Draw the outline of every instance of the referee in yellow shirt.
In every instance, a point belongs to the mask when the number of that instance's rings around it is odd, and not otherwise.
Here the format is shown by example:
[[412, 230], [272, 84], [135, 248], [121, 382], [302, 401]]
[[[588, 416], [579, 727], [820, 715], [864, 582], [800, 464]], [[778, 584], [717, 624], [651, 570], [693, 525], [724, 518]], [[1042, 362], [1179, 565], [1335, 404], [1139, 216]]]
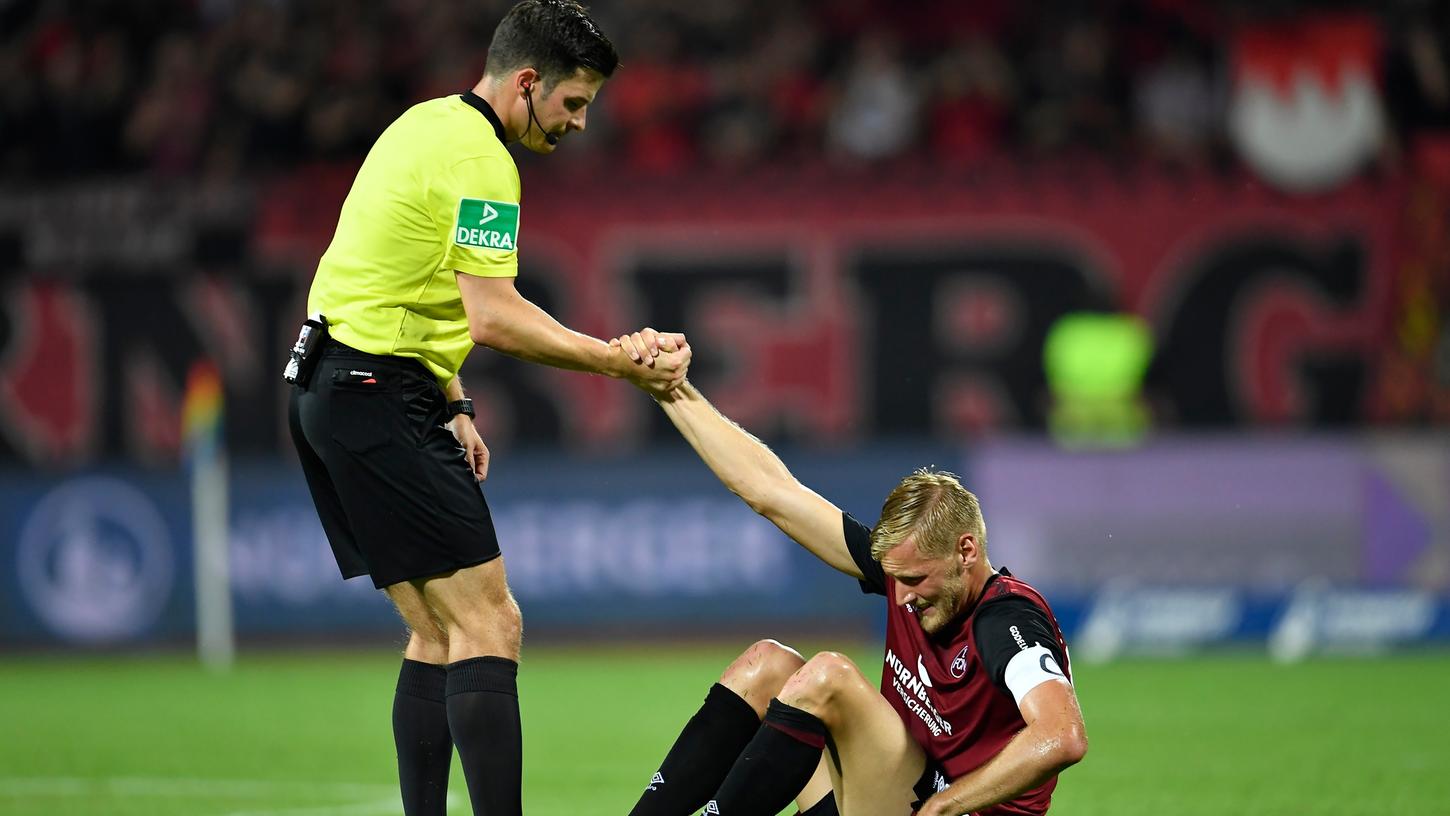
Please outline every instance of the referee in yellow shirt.
[[510, 592], [490, 513], [477, 483], [486, 476], [488, 457], [457, 374], [471, 347], [482, 344], [527, 361], [626, 378], [662, 394], [683, 380], [691, 353], [678, 335], [640, 354], [567, 329], [516, 291], [514, 281], [522, 232], [520, 179], [506, 144], [517, 141], [537, 153], [552, 153], [562, 136], [585, 129], [587, 109], [619, 58], [584, 8], [571, 0], [524, 0], [511, 9], [494, 32], [483, 77], [470, 92], [417, 104], [382, 133], [358, 172], [310, 291], [308, 310], [325, 316], [330, 334], [307, 381], [292, 390], [290, 430], [319, 516], [344, 578], [367, 574], [390, 598], [411, 630], [392, 708], [404, 812], [410, 816], [444, 815], [452, 747], [457, 747], [475, 814], [520, 815], [521, 741], [516, 681], [521, 625], [519, 609]]

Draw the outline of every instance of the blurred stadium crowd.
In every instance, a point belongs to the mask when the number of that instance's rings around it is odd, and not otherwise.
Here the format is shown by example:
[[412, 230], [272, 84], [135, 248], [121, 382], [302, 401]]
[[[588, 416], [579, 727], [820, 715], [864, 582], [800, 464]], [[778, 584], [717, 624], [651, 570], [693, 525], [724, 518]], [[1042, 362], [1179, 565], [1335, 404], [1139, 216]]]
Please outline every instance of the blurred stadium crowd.
[[[584, 158], [605, 158], [633, 171], [662, 173], [710, 165], [727, 167], [816, 156], [875, 162], [916, 155], [950, 163], [1092, 154], [1216, 168], [1232, 160], [1223, 135], [1234, 26], [1326, 4], [1113, 0], [1092, 3], [931, 0], [908, 4], [868, 0], [675, 3], [664, 0], [600, 0], [594, 10], [620, 50], [624, 63], [592, 115]], [[385, 125], [412, 102], [461, 90], [482, 70], [489, 29], [509, 0], [298, 1], [184, 0], [139, 4], [84, 0], [10, 0], [0, 3], [0, 170], [7, 179], [48, 179], [131, 172], [220, 179], [323, 160], [357, 160]], [[1339, 4], [1379, 19], [1385, 104], [1396, 133], [1450, 128], [1450, 16], [1443, 1]]]

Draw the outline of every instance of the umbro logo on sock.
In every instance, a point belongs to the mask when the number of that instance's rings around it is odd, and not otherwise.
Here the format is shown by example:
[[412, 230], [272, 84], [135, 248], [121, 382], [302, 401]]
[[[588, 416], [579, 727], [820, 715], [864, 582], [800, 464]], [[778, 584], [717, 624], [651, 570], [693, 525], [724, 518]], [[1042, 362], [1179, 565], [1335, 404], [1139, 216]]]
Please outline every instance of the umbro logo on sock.
[[665, 780], [661, 773], [655, 772], [646, 790], [652, 791], [656, 791], [656, 786], [665, 784]]
[[707, 805], [704, 812], [706, 814], [710, 814], [714, 816], [718, 816], [720, 812], [717, 802], [715, 800], [711, 800]]

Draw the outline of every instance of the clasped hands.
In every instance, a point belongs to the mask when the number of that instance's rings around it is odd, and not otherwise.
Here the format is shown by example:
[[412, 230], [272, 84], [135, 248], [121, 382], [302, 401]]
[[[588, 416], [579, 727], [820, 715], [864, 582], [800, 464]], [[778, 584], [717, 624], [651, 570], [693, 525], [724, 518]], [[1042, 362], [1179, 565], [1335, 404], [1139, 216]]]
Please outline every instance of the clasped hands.
[[633, 333], [623, 335], [610, 341], [610, 346], [620, 350], [635, 365], [626, 371], [625, 377], [642, 389], [657, 397], [666, 395], [685, 381], [688, 367], [691, 360], [691, 350], [683, 333], [661, 332], [647, 327]]

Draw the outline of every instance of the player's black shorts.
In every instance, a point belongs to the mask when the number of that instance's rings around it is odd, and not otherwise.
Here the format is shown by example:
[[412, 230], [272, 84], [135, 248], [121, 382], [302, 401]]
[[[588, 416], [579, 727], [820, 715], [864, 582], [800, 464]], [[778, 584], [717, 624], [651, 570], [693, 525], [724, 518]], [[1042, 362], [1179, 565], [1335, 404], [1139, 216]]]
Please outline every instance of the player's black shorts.
[[446, 427], [446, 399], [434, 376], [416, 359], [365, 354], [330, 339], [306, 389], [292, 388], [288, 423], [314, 503], [344, 579], [369, 573], [376, 588], [406, 580], [430, 576], [489, 561], [500, 554], [489, 508], [457, 441]]
[[919, 808], [933, 795], [949, 786], [952, 780], [938, 764], [928, 758], [923, 772], [913, 789], [917, 799], [912, 806], [914, 810]]

